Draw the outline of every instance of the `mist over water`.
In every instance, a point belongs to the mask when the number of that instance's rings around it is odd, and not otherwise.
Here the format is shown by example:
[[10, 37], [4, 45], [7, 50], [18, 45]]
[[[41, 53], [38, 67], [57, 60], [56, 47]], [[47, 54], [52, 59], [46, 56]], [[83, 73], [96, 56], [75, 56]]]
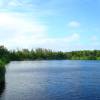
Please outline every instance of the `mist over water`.
[[9, 63], [6, 67], [6, 72], [4, 84], [0, 85], [0, 100], [100, 100], [100, 61], [85, 61], [63, 60], [53, 60], [49, 61], [17, 61]]

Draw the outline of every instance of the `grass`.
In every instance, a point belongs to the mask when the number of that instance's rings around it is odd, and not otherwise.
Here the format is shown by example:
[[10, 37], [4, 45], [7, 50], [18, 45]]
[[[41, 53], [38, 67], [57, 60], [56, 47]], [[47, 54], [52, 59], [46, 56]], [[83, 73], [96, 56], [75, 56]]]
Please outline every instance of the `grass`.
[[6, 62], [0, 59], [0, 83], [4, 82], [5, 78], [5, 77], [6, 67], [5, 69]]
[[6, 63], [2, 60], [0, 60], [0, 68], [4, 67]]

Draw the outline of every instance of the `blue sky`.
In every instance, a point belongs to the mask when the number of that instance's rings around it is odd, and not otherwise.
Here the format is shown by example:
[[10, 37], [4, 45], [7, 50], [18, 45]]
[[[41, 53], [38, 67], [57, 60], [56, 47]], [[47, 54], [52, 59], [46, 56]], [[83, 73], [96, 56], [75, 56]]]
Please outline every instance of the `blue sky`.
[[10, 49], [14, 49], [19, 48], [19, 49], [24, 48], [30, 48], [28, 49], [35, 48], [47, 48], [49, 49], [67, 51], [89, 49], [91, 50], [96, 49], [100, 49], [100, 0], [0, 0], [0, 45], [5, 45], [6, 47]]

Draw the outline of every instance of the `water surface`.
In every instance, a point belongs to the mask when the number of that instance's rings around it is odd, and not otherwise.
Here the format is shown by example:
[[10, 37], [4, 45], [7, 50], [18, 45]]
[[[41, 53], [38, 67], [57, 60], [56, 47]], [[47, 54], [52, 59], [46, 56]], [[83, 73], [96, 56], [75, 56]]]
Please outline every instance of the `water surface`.
[[9, 63], [6, 67], [5, 85], [4, 85], [0, 98], [0, 100], [100, 100], [100, 61], [77, 61], [71, 60], [73, 61], [63, 60], [56, 60], [52, 61], [17, 61]]

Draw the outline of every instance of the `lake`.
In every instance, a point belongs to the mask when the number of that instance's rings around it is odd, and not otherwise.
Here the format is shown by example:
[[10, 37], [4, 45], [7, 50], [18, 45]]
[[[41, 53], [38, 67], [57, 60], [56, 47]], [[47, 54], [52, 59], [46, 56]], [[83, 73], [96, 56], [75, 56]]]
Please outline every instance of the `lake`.
[[16, 61], [9, 63], [6, 67], [5, 81], [3, 87], [2, 85], [2, 89], [0, 86], [0, 100], [100, 100], [100, 61], [81, 61], [75, 60], [53, 60], [49, 61]]

